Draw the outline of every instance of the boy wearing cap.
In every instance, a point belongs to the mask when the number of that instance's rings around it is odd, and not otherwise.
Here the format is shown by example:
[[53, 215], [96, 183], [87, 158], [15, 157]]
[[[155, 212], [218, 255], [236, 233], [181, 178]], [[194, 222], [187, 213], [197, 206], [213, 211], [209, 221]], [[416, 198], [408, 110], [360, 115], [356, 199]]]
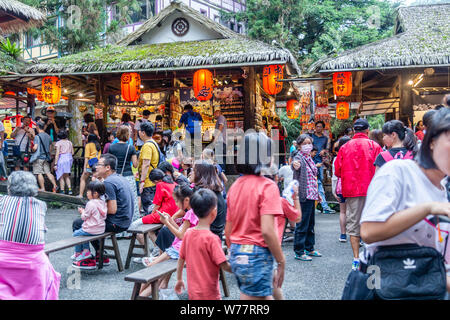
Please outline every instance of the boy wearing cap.
[[382, 152], [381, 147], [375, 142], [369, 139], [368, 135], [369, 131], [369, 122], [365, 119], [357, 119], [354, 124], [355, 134], [352, 139], [340, 148], [335, 161], [335, 175], [340, 178], [342, 183], [342, 194], [346, 201], [347, 206], [346, 213], [347, 222], [346, 228], [349, 235], [354, 257], [351, 269], [358, 270], [360, 265], [359, 257], [360, 237], [360, 220], [362, 211], [364, 207], [368, 187], [375, 173], [375, 167], [373, 164], [378, 154]]

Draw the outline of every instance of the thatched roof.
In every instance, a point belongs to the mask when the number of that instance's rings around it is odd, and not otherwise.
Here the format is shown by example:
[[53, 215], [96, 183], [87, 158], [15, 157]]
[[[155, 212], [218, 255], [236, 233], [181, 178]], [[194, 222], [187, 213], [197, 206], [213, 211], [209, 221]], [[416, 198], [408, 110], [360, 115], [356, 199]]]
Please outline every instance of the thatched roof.
[[206, 17], [201, 13], [182, 3], [177, 1], [173, 1], [170, 5], [165, 8], [157, 15], [149, 19], [134, 32], [128, 35], [124, 38], [116, 43], [119, 45], [124, 45], [126, 46], [132, 44], [137, 40], [144, 34], [151, 30], [160, 24], [168, 17], [175, 12], [181, 12], [185, 15], [192, 18], [201, 24], [207, 29], [213, 30], [225, 38], [238, 38], [243, 36], [234, 32], [228, 28]]
[[[48, 60], [29, 66], [24, 73], [30, 74], [55, 73], [63, 74], [76, 73], [92, 73], [171, 70], [184, 69], [193, 69], [203, 67], [211, 67], [218, 68], [222, 67], [273, 64], [288, 64], [290, 74], [299, 75], [301, 72], [294, 57], [289, 50], [270, 45], [260, 41], [252, 40], [229, 29], [197, 12], [193, 9], [179, 2], [173, 2], [157, 15], [146, 22], [137, 30], [114, 45], [56, 59]], [[218, 39], [210, 40], [183, 41], [153, 44], [136, 44], [141, 36], [161, 24], [169, 15], [177, 11], [193, 19], [203, 27], [218, 34]]]
[[0, 0], [0, 34], [17, 33], [28, 29], [34, 27], [41, 26], [46, 19], [46, 16], [38, 10], [34, 8], [15, 0]]
[[188, 69], [193, 67], [210, 66], [220, 67], [220, 65], [239, 64], [264, 64], [273, 61], [290, 63], [295, 72], [298, 67], [295, 59], [289, 51], [285, 49], [276, 48], [260, 41], [249, 40], [243, 37], [240, 38], [169, 43], [126, 46], [112, 45], [98, 49], [47, 61], [31, 65], [24, 72], [28, 74], [51, 73], [79, 73], [121, 71], [151, 71], [161, 69], [167, 70]]
[[335, 56], [326, 58], [318, 61], [309, 68], [308, 72], [327, 72], [348, 70], [353, 71], [368, 69], [388, 69], [404, 67], [450, 65], [450, 4], [442, 4], [440, 5], [429, 5], [402, 7], [398, 9], [396, 24], [396, 34], [391, 37], [349, 50]]

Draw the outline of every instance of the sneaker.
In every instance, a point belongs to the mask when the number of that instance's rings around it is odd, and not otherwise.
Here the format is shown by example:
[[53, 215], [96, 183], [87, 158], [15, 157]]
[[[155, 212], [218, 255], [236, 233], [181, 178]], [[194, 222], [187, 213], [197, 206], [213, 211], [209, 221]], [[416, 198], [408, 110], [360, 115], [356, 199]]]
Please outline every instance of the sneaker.
[[335, 214], [336, 212], [336, 211], [330, 208], [326, 209], [322, 212], [325, 214]]
[[97, 268], [96, 264], [96, 260], [95, 260], [91, 258], [85, 260], [77, 261], [73, 262], [72, 266], [75, 268], [86, 270], [92, 270]]
[[312, 258], [306, 255], [307, 254], [299, 255], [296, 253], [295, 255], [295, 259], [303, 261], [312, 261]]
[[84, 252], [80, 254], [76, 257], [75, 261], [79, 261], [87, 259], [92, 258], [92, 256], [91, 252]]
[[[110, 260], [109, 258], [105, 256], [106, 255], [106, 251], [104, 255], [103, 262], [103, 266], [109, 266], [110, 264]], [[97, 253], [96, 258], [96, 263], [98, 266], [99, 262], [99, 256]]]
[[283, 242], [290, 242], [294, 240], [294, 237], [293, 236], [285, 235], [283, 238]]
[[70, 258], [75, 261], [77, 258], [77, 257], [81, 255], [81, 253], [77, 252], [78, 253], [74, 253]]
[[360, 269], [360, 260], [358, 259], [354, 259], [352, 263], [352, 270], [357, 271]]
[[347, 238], [346, 234], [341, 234], [339, 238], [339, 241], [344, 243], [347, 242]]
[[70, 187], [68, 190], [68, 195], [73, 195], [72, 189]]
[[156, 246], [153, 250], [151, 255], [154, 257], [156, 257], [160, 255], [160, 249], [157, 247]]

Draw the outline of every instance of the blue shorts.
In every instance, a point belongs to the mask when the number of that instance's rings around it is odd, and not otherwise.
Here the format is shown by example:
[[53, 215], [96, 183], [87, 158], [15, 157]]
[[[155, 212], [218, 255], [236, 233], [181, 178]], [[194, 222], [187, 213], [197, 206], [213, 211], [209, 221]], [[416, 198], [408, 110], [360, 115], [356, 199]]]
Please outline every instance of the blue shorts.
[[254, 245], [247, 245], [231, 244], [230, 251], [230, 262], [232, 271], [236, 277], [240, 291], [245, 294], [251, 296], [262, 297], [271, 296], [273, 290], [272, 285], [273, 267], [274, 259], [269, 249]]
[[169, 256], [171, 259], [178, 260], [179, 258], [179, 253], [176, 249], [171, 246], [172, 247], [170, 247], [165, 251]]
[[345, 203], [345, 199], [342, 194], [337, 194], [338, 198], [339, 196], [340, 202], [341, 203]]

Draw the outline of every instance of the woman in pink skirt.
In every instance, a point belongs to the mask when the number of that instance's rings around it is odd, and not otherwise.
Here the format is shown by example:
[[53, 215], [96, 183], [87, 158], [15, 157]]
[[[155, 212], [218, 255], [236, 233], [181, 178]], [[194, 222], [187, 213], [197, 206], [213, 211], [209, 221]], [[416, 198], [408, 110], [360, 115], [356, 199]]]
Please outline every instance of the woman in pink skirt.
[[58, 134], [59, 141], [56, 143], [55, 168], [56, 178], [60, 184], [60, 189], [59, 193], [65, 193], [65, 184], [68, 188], [68, 194], [71, 195], [73, 194], [71, 187], [71, 183], [70, 176], [73, 160], [73, 154], [74, 152], [72, 142], [67, 139], [68, 135], [67, 131], [62, 130]]

